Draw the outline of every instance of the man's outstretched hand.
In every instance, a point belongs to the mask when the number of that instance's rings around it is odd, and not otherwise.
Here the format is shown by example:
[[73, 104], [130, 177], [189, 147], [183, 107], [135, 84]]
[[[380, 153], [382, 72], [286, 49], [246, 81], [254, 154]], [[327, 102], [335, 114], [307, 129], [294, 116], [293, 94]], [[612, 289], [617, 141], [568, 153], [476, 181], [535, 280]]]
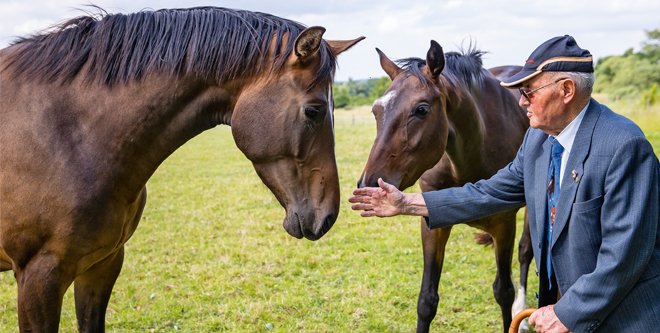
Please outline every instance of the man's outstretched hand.
[[378, 216], [379, 217], [386, 217], [398, 215], [410, 215], [427, 216], [428, 214], [424, 200], [420, 193], [407, 194], [400, 191], [394, 186], [385, 182], [380, 177], [378, 181], [379, 187], [368, 187], [357, 189], [353, 192], [354, 196], [349, 198], [349, 202], [355, 203], [352, 207], [353, 210], [363, 210], [360, 215], [364, 217]]

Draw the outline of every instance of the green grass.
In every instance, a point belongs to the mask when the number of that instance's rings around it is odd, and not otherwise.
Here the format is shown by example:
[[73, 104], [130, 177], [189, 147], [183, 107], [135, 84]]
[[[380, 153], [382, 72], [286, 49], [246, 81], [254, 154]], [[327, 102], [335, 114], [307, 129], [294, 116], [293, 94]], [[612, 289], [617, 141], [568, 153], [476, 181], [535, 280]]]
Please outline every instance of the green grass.
[[[249, 332], [413, 332], [416, 325], [416, 302], [422, 274], [422, 260], [419, 218], [408, 217], [363, 219], [351, 210], [347, 201], [363, 168], [375, 136], [375, 124], [372, 120], [351, 118], [352, 111], [339, 110], [336, 123], [337, 159], [340, 175], [342, 202], [339, 218], [330, 232], [318, 242], [294, 239], [285, 232], [281, 224], [284, 212], [268, 189], [260, 182], [250, 163], [235, 146], [229, 128], [225, 126], [205, 132], [174, 153], [158, 170], [148, 183], [149, 197], [141, 224], [126, 246], [126, 258], [122, 272], [115, 286], [106, 317], [107, 332], [205, 332], [224, 331]], [[491, 286], [496, 270], [492, 248], [476, 245], [473, 239], [474, 228], [456, 226], [449, 241], [440, 288], [440, 305], [431, 329], [435, 332], [501, 332], [501, 322], [499, 308], [492, 296]], [[0, 332], [17, 332], [16, 283], [11, 272], [2, 272], [0, 276]], [[69, 290], [65, 296], [60, 332], [76, 332], [73, 292]], [[527, 304], [535, 305], [534, 290], [539, 282], [531, 272]], [[647, 129], [654, 145], [660, 144], [660, 125]], [[514, 277], [518, 279], [517, 246], [514, 255]], [[519, 231], [522, 225], [522, 217], [519, 213]]]

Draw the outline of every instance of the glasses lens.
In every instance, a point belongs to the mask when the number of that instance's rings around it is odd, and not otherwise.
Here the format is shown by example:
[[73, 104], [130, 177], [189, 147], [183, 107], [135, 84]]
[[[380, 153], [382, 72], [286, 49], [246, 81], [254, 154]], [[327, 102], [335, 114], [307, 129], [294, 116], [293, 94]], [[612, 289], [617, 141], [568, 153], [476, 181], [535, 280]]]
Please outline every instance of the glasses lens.
[[524, 96], [527, 100], [528, 102], [532, 102], [531, 101], [526, 91], [521, 87], [520, 89], [519, 87], [519, 90], [522, 96]]

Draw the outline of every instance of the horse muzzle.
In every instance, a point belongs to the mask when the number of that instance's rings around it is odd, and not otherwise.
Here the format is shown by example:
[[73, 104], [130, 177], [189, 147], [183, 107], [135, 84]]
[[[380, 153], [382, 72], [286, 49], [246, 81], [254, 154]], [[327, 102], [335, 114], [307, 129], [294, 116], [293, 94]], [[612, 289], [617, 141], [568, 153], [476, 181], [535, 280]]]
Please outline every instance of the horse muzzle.
[[284, 229], [293, 237], [300, 239], [304, 237], [309, 240], [314, 241], [319, 239], [323, 236], [330, 230], [337, 218], [338, 214], [338, 210], [333, 211], [329, 211], [319, 214], [313, 212], [309, 213], [302, 213], [304, 212], [294, 210], [290, 214], [288, 211], [283, 222]]

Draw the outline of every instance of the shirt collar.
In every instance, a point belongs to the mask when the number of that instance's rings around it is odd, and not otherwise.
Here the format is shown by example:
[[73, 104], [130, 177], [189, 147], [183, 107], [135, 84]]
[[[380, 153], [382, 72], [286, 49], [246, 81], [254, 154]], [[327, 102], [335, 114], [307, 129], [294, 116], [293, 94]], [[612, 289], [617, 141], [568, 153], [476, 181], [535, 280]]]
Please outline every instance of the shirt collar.
[[582, 120], [590, 103], [589, 101], [587, 104], [581, 111], [578, 115], [560, 134], [556, 136], [556, 140], [558, 140], [560, 144], [564, 147], [565, 153], [570, 154], [575, 137], [580, 126]]

